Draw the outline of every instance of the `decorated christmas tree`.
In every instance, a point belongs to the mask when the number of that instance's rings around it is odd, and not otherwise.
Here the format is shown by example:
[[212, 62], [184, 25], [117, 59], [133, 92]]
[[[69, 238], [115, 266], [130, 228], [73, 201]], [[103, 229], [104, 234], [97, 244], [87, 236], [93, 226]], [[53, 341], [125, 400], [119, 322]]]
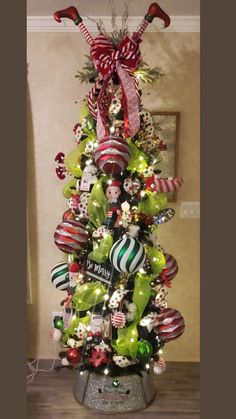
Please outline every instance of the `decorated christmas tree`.
[[71, 6], [54, 14], [55, 19], [60, 23], [62, 18], [69, 18], [77, 25], [90, 47], [90, 54], [86, 59], [84, 68], [77, 75], [81, 82], [91, 83], [90, 90], [80, 109], [80, 118], [74, 127], [75, 147], [67, 156], [60, 151], [55, 158], [57, 176], [63, 180], [67, 177], [63, 190], [67, 207], [55, 231], [54, 240], [63, 257], [51, 270], [51, 282], [57, 289], [65, 292], [61, 305], [64, 316], [55, 316], [51, 338], [61, 345], [60, 357], [63, 366], [73, 366], [81, 377], [85, 374], [95, 374], [111, 381], [113, 388], [122, 388], [122, 376], [148, 376], [151, 367], [156, 374], [162, 373], [167, 367], [161, 355], [163, 346], [183, 333], [185, 327], [183, 317], [177, 309], [167, 307], [166, 295], [179, 268], [174, 257], [163, 249], [158, 241], [158, 229], [174, 216], [174, 210], [168, 207], [168, 193], [175, 191], [182, 185], [182, 178], [162, 178], [159, 166], [163, 152], [167, 152], [165, 143], [160, 137], [151, 115], [142, 105], [139, 81], [152, 83], [163, 74], [157, 67], [152, 69], [142, 60], [139, 48], [143, 32], [155, 17], [167, 27], [171, 19], [157, 4], [153, 2], [136, 32], [129, 36], [127, 25], [128, 13], [125, 9], [121, 30], [117, 27], [113, 13], [113, 31], [107, 34], [102, 20], [98, 22], [99, 35], [94, 38], [87, 30], [76, 8]]

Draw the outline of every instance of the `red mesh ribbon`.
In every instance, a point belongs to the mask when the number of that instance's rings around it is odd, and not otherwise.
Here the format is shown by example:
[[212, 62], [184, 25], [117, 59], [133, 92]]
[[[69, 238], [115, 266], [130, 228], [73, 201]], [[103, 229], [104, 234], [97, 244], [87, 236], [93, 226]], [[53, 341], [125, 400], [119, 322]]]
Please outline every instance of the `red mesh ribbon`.
[[140, 37], [134, 34], [132, 38], [127, 36], [115, 49], [110, 41], [101, 33], [93, 42], [90, 54], [99, 73], [102, 84], [97, 100], [97, 138], [102, 138], [107, 135], [106, 123], [106, 119], [111, 101], [111, 97], [107, 93], [107, 85], [113, 74], [117, 74], [122, 90], [122, 96], [124, 112], [124, 117], [126, 136], [134, 136], [138, 131], [140, 126], [139, 107], [139, 96], [137, 84], [133, 71], [136, 70], [140, 60], [139, 44], [141, 41]]

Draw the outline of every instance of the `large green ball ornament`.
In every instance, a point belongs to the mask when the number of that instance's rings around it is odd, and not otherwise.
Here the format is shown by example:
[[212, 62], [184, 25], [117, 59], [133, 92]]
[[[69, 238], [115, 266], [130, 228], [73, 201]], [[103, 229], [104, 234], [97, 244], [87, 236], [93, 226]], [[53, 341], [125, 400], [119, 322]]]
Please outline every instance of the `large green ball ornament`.
[[153, 348], [151, 344], [146, 340], [141, 339], [141, 340], [138, 341], [137, 346], [137, 358], [139, 358], [141, 360], [149, 359], [151, 356], [153, 352]]
[[141, 269], [145, 261], [146, 255], [143, 247], [141, 243], [137, 239], [129, 237], [125, 237], [115, 242], [111, 249], [109, 257], [111, 262], [116, 270], [120, 272], [127, 273], [134, 273]]

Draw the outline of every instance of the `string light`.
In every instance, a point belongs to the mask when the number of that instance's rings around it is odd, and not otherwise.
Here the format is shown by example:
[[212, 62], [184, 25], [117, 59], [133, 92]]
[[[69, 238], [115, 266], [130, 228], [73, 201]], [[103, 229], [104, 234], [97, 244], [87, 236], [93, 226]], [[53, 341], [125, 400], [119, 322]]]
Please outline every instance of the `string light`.
[[145, 191], [141, 191], [140, 194], [141, 197], [145, 197], [144, 196], [146, 192]]
[[147, 363], [145, 366], [147, 370], [150, 369], [150, 364]]
[[107, 367], [104, 371], [104, 374], [107, 375], [109, 374], [109, 371]]
[[80, 371], [80, 375], [82, 376], [83, 375], [83, 371]]
[[163, 354], [163, 350], [161, 348], [158, 352], [158, 354]]

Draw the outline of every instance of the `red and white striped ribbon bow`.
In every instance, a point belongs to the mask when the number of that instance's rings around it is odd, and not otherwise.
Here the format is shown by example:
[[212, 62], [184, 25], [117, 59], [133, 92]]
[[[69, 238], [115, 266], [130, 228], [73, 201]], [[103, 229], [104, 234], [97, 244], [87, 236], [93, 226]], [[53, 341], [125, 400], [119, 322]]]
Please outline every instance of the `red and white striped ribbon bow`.
[[138, 66], [140, 59], [139, 43], [141, 42], [140, 37], [134, 34], [131, 39], [128, 35], [115, 49], [109, 40], [102, 33], [98, 37], [93, 40], [90, 53], [96, 67], [100, 75], [100, 79], [102, 82], [99, 94], [97, 100], [97, 135], [98, 139], [103, 137], [108, 134], [106, 128], [106, 119], [110, 105], [111, 97], [107, 97], [106, 89], [109, 81], [114, 73], [116, 73], [122, 88], [122, 95], [124, 111], [126, 137], [133, 136], [138, 132], [140, 126], [139, 107], [139, 95], [137, 85], [133, 72]]

